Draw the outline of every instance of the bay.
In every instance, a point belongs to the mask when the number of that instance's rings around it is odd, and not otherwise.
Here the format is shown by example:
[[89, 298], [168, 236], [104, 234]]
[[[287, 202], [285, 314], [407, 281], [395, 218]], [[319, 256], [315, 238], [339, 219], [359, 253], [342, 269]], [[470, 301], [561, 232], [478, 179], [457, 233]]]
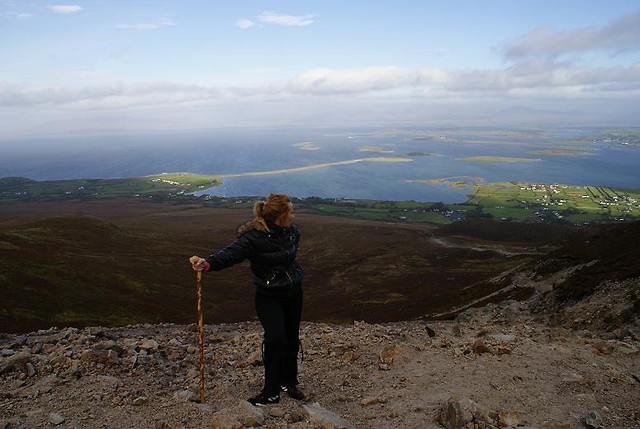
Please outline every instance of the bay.
[[475, 184], [499, 182], [560, 183], [571, 185], [590, 185], [640, 189], [640, 147], [602, 138], [606, 130], [590, 129], [522, 130], [510, 129], [422, 129], [413, 127], [392, 129], [233, 129], [113, 136], [40, 138], [0, 142], [0, 177], [18, 176], [41, 180], [130, 177], [172, 172], [237, 176], [224, 178], [222, 184], [202, 192], [218, 196], [262, 196], [272, 192], [280, 192], [301, 198], [313, 196], [330, 198], [464, 202]]

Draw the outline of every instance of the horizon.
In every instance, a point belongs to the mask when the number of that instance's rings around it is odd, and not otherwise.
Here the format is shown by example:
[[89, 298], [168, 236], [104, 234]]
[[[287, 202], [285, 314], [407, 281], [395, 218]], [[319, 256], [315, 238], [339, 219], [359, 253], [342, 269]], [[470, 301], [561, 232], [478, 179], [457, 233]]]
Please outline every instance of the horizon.
[[398, 5], [351, 2], [300, 3], [291, 1], [226, 3], [188, 2], [108, 2], [86, 1], [61, 4], [30, 3], [0, 0], [0, 56], [4, 59], [0, 71], [0, 140], [56, 135], [147, 133], [244, 127], [479, 126], [519, 127], [550, 125], [634, 126], [640, 114], [640, 2], [629, 0], [610, 3], [595, 1], [456, 2], [408, 2]]

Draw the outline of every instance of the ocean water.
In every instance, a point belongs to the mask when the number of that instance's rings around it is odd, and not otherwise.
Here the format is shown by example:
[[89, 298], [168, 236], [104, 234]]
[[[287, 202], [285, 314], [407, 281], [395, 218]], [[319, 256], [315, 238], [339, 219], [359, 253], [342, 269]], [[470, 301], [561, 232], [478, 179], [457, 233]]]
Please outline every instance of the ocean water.
[[[411, 129], [239, 129], [140, 135], [62, 138], [45, 138], [0, 142], [0, 177], [19, 176], [40, 180], [129, 177], [170, 172], [188, 172], [202, 174], [236, 174], [250, 172], [265, 172], [359, 159], [382, 157], [407, 157], [410, 162], [364, 162], [268, 175], [224, 178], [222, 185], [208, 189], [206, 193], [219, 196], [265, 195], [271, 192], [281, 192], [298, 197], [352, 198], [365, 199], [464, 202], [472, 187], [451, 187], [448, 182], [459, 181], [491, 183], [510, 181], [640, 188], [640, 148], [600, 139], [598, 130], [525, 131], [469, 129], [424, 130]], [[424, 182], [435, 179], [446, 179], [441, 183]], [[474, 161], [471, 157], [485, 157]]]

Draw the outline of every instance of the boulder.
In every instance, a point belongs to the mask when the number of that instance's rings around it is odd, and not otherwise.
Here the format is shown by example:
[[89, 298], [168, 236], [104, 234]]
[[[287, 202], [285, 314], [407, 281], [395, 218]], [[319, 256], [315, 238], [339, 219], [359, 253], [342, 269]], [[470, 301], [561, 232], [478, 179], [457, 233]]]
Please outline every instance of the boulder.
[[0, 374], [1, 374], [25, 368], [28, 363], [31, 363], [31, 354], [27, 352], [19, 352], [0, 360]]

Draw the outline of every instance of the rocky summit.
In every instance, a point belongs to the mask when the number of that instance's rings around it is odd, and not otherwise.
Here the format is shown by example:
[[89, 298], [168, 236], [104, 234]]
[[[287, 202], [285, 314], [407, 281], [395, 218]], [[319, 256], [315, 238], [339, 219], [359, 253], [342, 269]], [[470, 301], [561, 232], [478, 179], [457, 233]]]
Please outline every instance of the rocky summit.
[[540, 314], [536, 303], [509, 301], [465, 311], [452, 321], [411, 321], [376, 324], [360, 322], [345, 324], [304, 323], [301, 331], [304, 354], [300, 356], [301, 389], [308, 395], [305, 401], [296, 401], [283, 394], [279, 403], [264, 407], [254, 407], [244, 400], [261, 389], [261, 327], [257, 322], [205, 325], [205, 401], [200, 403], [197, 335], [195, 326], [171, 324], [129, 326], [120, 328], [54, 328], [21, 335], [3, 335], [0, 341], [0, 425], [1, 429], [48, 427], [73, 428], [153, 428], [160, 429], [209, 428], [527, 428], [550, 429], [585, 428], [640, 428], [640, 340], [637, 321], [611, 331], [577, 328], [550, 323], [551, 318]]

